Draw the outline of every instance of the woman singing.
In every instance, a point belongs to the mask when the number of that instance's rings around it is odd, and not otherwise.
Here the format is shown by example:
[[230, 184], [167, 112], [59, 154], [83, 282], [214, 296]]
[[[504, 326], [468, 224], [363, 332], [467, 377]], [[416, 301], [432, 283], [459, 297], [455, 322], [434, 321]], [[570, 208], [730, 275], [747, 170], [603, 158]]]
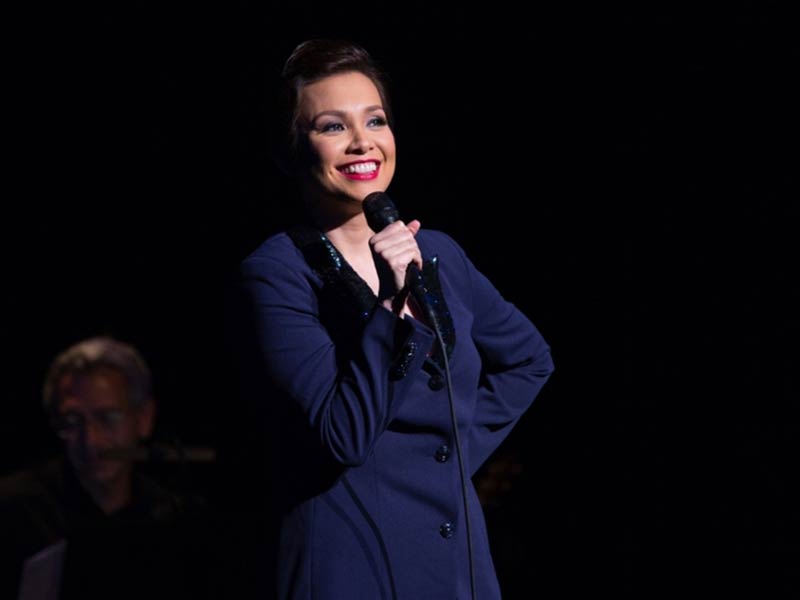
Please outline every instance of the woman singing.
[[[422, 229], [419, 221], [390, 220], [379, 225], [365, 217], [364, 201], [371, 193], [387, 191], [395, 172], [397, 154], [388, 99], [380, 72], [366, 51], [353, 43], [316, 39], [299, 44], [283, 67], [285, 111], [276, 117], [284, 125], [280, 163], [295, 179], [306, 220], [268, 239], [241, 264], [255, 341], [254, 364], [264, 386], [257, 386], [259, 402], [266, 408], [274, 468], [270, 475], [279, 527], [277, 586], [279, 599], [500, 599], [482, 510], [470, 478], [505, 438], [543, 387], [553, 368], [548, 345], [528, 318], [506, 301], [451, 238], [440, 232]], [[409, 293], [408, 270], [422, 282], [423, 293]]]

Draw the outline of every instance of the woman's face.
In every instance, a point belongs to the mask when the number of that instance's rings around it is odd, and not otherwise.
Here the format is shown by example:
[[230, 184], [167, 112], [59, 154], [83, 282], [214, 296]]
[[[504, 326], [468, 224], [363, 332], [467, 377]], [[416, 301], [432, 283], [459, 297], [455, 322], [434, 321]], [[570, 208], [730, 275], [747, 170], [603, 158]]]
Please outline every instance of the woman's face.
[[373, 82], [361, 72], [348, 72], [327, 77], [304, 87], [298, 97], [300, 121], [311, 153], [311, 161], [307, 173], [307, 191], [318, 198], [332, 198], [360, 203], [370, 192], [386, 190], [394, 176], [396, 155], [394, 136], [388, 123], [379, 92]]

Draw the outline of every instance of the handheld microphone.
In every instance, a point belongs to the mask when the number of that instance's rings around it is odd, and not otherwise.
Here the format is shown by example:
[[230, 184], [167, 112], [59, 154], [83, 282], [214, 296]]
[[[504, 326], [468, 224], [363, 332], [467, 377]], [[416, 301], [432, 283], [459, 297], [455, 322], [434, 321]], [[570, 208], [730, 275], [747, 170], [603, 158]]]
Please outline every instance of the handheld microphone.
[[[363, 209], [368, 225], [373, 231], [378, 232], [399, 219], [399, 213], [390, 197], [385, 192], [377, 191], [367, 195], [363, 202]], [[426, 290], [422, 274], [416, 263], [412, 262], [408, 266], [406, 272], [406, 285], [418, 305], [424, 312], [430, 323], [435, 329], [439, 330], [437, 317], [426, 298]]]

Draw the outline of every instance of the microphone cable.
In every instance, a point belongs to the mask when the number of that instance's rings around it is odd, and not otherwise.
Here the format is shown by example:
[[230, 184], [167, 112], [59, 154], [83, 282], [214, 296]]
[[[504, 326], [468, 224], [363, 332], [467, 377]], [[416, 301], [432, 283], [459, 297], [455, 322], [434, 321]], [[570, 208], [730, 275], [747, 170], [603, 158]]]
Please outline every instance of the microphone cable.
[[438, 326], [438, 323], [434, 322], [434, 330], [441, 348], [443, 360], [453, 434], [459, 471], [464, 512], [470, 580], [470, 592], [472, 600], [477, 600], [474, 563], [474, 557], [470, 513], [468, 503], [467, 481], [464, 464], [463, 454], [461, 446], [454, 398], [452, 391], [452, 381], [450, 368], [444, 340]]
[[[471, 522], [468, 501], [467, 479], [464, 466], [464, 460], [458, 430], [458, 424], [452, 388], [452, 379], [446, 347], [436, 313], [425, 297], [426, 291], [421, 271], [411, 262], [406, 273], [406, 285], [433, 329], [441, 349], [446, 380], [453, 438], [456, 449], [464, 514], [470, 579], [471, 600], [477, 600]], [[369, 194], [365, 197], [362, 205], [366, 220], [371, 229], [376, 232], [399, 219], [399, 214], [393, 202], [385, 192], [377, 191]]]

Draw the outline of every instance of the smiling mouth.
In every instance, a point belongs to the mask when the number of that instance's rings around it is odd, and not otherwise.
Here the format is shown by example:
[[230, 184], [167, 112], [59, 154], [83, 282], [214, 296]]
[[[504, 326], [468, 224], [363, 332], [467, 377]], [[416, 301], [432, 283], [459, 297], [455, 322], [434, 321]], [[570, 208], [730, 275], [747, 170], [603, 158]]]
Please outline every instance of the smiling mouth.
[[347, 178], [353, 180], [369, 180], [377, 177], [379, 170], [379, 164], [375, 161], [354, 163], [338, 168], [339, 172], [343, 174]]

